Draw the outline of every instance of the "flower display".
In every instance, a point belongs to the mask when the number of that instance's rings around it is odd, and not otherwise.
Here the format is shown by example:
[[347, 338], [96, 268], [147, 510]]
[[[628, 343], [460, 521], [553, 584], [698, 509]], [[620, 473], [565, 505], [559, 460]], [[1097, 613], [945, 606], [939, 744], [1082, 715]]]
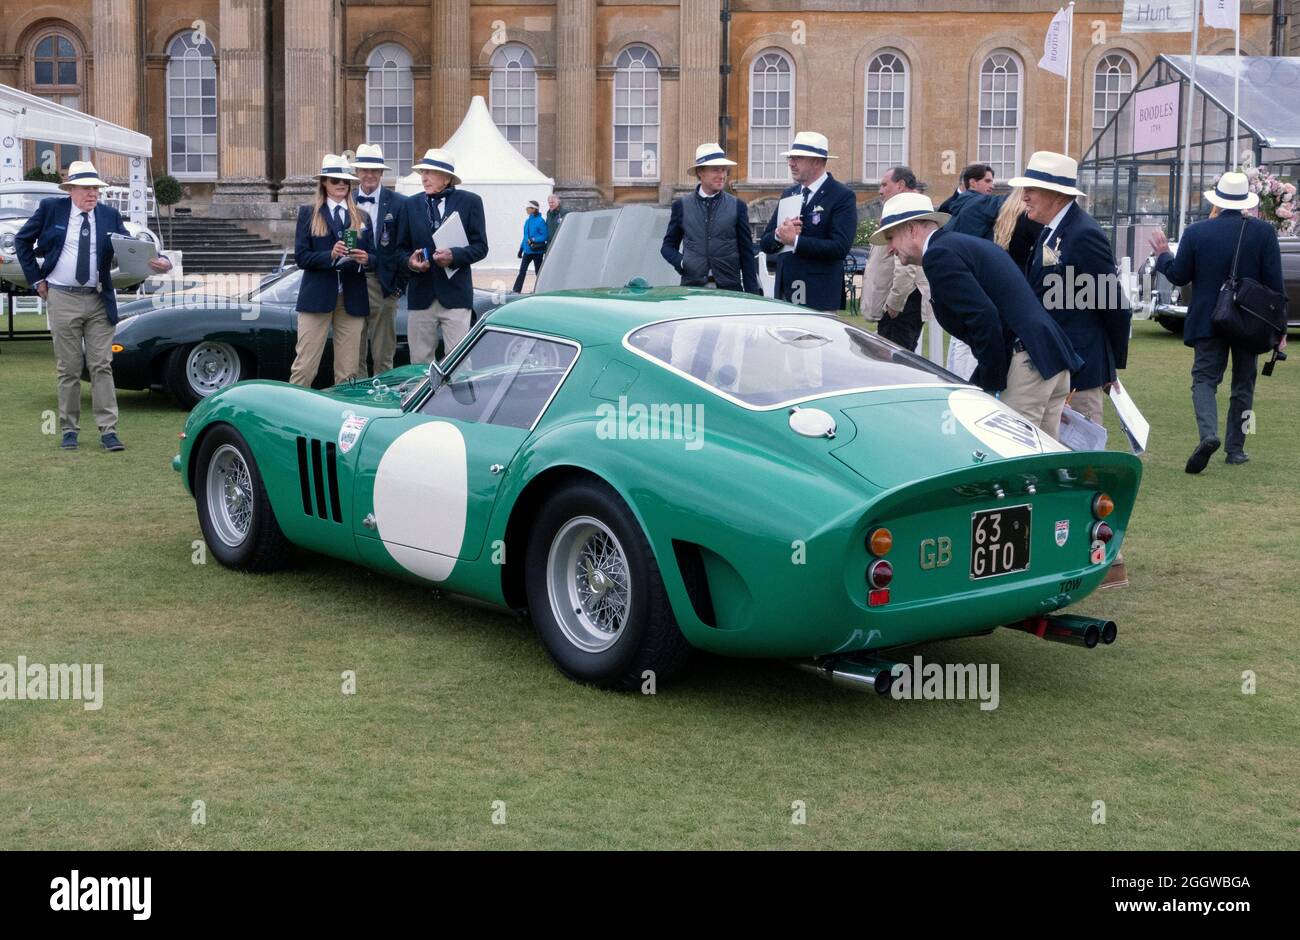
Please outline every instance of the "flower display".
[[1296, 185], [1268, 172], [1265, 166], [1247, 168], [1246, 173], [1250, 191], [1260, 196], [1259, 216], [1276, 227], [1280, 235], [1300, 235], [1300, 216], [1297, 212], [1297, 192]]

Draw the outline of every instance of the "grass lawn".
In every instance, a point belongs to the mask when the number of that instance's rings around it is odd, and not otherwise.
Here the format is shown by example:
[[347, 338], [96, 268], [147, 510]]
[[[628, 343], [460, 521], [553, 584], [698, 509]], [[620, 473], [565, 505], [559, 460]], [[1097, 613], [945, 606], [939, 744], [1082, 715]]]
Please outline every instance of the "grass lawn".
[[[1300, 512], [1293, 485], [1299, 460], [1300, 362], [1259, 381], [1251, 464], [1227, 468], [1220, 453], [1200, 478], [1182, 472], [1196, 438], [1189, 397], [1190, 350], [1152, 323], [1138, 322], [1125, 383], [1153, 425], [1152, 448], [1125, 553], [1133, 587], [1092, 595], [1076, 611], [1117, 619], [1118, 643], [1091, 651], [1008, 632], [923, 647], [926, 660], [1000, 664], [1000, 704], [892, 701], [836, 688], [778, 662], [702, 660], [690, 677], [651, 696], [602, 693], [563, 679], [526, 626], [509, 616], [432, 597], [431, 593], [306, 553], [295, 569], [265, 578], [192, 563], [196, 513], [170, 463], [184, 416], [164, 397], [120, 392], [122, 455], [98, 450], [86, 386], [81, 451], [65, 454], [42, 428], [42, 411], [56, 407], [50, 344], [0, 343], [0, 427], [5, 469], [0, 555], [4, 560], [0, 663], [104, 663], [104, 707], [88, 712], [77, 702], [0, 702], [0, 849], [303, 848], [866, 848], [1259, 849], [1300, 847], [1300, 656], [1296, 655]], [[356, 670], [357, 694], [341, 695], [342, 671]], [[807, 824], [792, 825], [792, 802], [805, 802]], [[505, 801], [506, 825], [492, 824], [493, 801]], [[206, 803], [206, 825], [192, 824], [193, 801]], [[1257, 693], [1242, 694], [1244, 670], [1257, 674]], [[1105, 824], [1092, 823], [1096, 800], [1105, 801]], [[1108, 405], [1112, 447], [1123, 439]]]

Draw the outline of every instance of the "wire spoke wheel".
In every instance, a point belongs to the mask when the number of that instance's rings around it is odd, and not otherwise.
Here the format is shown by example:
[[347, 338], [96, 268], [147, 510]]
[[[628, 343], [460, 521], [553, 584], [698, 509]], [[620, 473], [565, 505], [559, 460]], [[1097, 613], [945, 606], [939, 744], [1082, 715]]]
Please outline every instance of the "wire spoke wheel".
[[210, 460], [206, 483], [206, 495], [209, 517], [216, 535], [224, 544], [233, 548], [240, 546], [248, 536], [251, 528], [254, 505], [254, 491], [248, 467], [239, 450], [228, 443], [215, 450]]
[[552, 611], [565, 637], [578, 649], [594, 653], [609, 649], [618, 641], [628, 620], [633, 586], [627, 556], [618, 539], [606, 524], [592, 516], [580, 516], [567, 521], [554, 536], [548, 556], [546, 582]]

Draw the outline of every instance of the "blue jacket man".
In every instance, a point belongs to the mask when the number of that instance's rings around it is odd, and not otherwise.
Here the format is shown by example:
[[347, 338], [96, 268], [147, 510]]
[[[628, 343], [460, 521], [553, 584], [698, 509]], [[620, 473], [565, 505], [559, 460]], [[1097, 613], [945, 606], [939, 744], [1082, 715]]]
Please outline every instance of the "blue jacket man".
[[[1191, 225], [1183, 232], [1176, 254], [1170, 253], [1167, 238], [1157, 231], [1151, 239], [1157, 270], [1174, 285], [1194, 285], [1184, 329], [1184, 343], [1194, 348], [1192, 396], [1200, 441], [1184, 468], [1189, 473], [1201, 473], [1220, 444], [1218, 434], [1216, 393], [1231, 355], [1232, 363], [1231, 395], [1226, 430], [1226, 464], [1241, 465], [1250, 459], [1244, 450], [1246, 414], [1252, 410], [1258, 356], [1214, 333], [1210, 318], [1223, 283], [1229, 278], [1240, 238], [1237, 278], [1249, 277], [1285, 296], [1280, 248], [1276, 232], [1268, 223], [1242, 214], [1258, 205], [1259, 195], [1250, 192], [1248, 179], [1241, 173], [1231, 172], [1221, 175], [1214, 189], [1204, 193], [1205, 198], [1220, 209], [1218, 216]], [[1278, 348], [1285, 347], [1284, 335]]]
[[365, 334], [359, 345], [358, 377], [372, 375], [370, 366], [373, 359], [373, 375], [389, 371], [393, 366], [396, 348], [396, 309], [398, 297], [405, 288], [407, 270], [397, 248], [399, 223], [404, 196], [382, 185], [383, 174], [393, 169], [385, 164], [382, 149], [379, 145], [364, 143], [359, 146], [350, 164], [359, 181], [354, 200], [362, 213], [373, 250], [366, 266], [366, 279], [370, 305]]
[[[781, 197], [802, 196], [802, 207], [799, 216], [790, 220], [778, 219], [778, 210], [772, 213], [761, 241], [762, 250], [768, 254], [777, 254], [775, 297], [820, 311], [839, 312], [844, 306], [844, 259], [848, 255], [857, 227], [856, 199], [852, 191], [826, 172], [827, 160], [836, 158], [828, 153], [828, 142], [824, 135], [813, 132], [799, 132], [791, 149], [785, 152], [795, 184], [784, 191]], [[793, 251], [782, 251], [786, 246], [793, 246]]]
[[547, 223], [540, 213], [540, 205], [535, 201], [530, 201], [526, 208], [527, 214], [518, 255], [522, 260], [513, 289], [516, 294], [522, 292], [528, 268], [531, 263], [539, 275], [549, 236]]

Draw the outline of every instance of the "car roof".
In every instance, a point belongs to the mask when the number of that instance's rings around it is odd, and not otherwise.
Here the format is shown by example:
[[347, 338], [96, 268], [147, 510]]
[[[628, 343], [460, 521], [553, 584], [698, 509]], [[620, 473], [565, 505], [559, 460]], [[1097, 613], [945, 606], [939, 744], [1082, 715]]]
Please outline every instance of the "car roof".
[[0, 184], [0, 194], [29, 192], [34, 193], [46, 193], [52, 195], [65, 195], [64, 190], [57, 184], [38, 181], [24, 181]]
[[627, 286], [622, 288], [561, 291], [530, 295], [511, 301], [491, 313], [491, 325], [551, 334], [575, 340], [586, 345], [620, 342], [628, 332], [642, 326], [666, 320], [689, 317], [767, 314], [810, 313], [806, 308], [745, 294], [696, 288]]

